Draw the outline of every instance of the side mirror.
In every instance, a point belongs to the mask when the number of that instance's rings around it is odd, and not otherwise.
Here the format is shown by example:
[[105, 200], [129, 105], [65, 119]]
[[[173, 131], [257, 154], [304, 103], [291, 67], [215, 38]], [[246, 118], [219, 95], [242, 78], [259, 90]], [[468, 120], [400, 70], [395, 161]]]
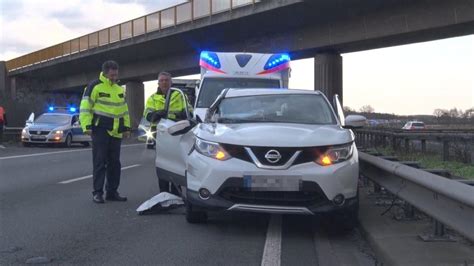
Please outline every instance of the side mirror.
[[187, 130], [191, 128], [191, 122], [188, 120], [181, 120], [172, 126], [168, 128], [168, 133], [173, 136], [174, 136], [186, 133], [187, 131]]
[[344, 128], [350, 129], [361, 128], [366, 125], [367, 121], [366, 117], [359, 115], [349, 115], [345, 120], [345, 124]]
[[73, 127], [77, 128], [81, 127], [79, 121], [76, 121], [73, 125]]

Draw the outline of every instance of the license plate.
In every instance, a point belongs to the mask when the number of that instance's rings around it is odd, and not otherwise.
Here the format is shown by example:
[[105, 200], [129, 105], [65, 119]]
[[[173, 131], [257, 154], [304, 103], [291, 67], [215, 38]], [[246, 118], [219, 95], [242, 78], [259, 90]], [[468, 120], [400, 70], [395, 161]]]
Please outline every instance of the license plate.
[[301, 191], [302, 180], [300, 176], [264, 176], [244, 175], [244, 187], [249, 189], [252, 191]]
[[31, 139], [34, 140], [44, 140], [47, 138], [44, 136], [31, 136]]

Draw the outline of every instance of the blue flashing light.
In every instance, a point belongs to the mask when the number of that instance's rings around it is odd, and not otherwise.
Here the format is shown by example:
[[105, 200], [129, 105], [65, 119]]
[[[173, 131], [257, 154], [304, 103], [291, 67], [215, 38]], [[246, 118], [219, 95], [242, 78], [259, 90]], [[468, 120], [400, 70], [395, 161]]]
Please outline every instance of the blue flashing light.
[[278, 66], [286, 63], [291, 61], [289, 60], [291, 60], [289, 55], [287, 54], [277, 54], [273, 55], [268, 59], [266, 65], [265, 63], [264, 69], [267, 70]]
[[54, 111], [54, 107], [53, 106], [49, 106], [48, 109], [50, 112]]
[[69, 111], [73, 113], [76, 112], [77, 109], [75, 107], [71, 107], [70, 106]]
[[200, 55], [200, 59], [212, 66], [219, 69], [221, 66], [220, 61], [216, 53], [212, 52], [204, 51], [202, 51]]

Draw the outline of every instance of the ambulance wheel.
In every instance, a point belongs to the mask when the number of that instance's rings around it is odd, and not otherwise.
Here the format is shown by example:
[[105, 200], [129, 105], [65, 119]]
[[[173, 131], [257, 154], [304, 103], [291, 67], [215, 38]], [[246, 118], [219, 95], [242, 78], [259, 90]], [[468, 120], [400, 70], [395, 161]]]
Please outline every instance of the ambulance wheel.
[[186, 212], [185, 210], [186, 215], [186, 219], [188, 223], [196, 224], [197, 223], [205, 223], [207, 220], [207, 213], [204, 211], [197, 211], [192, 209], [194, 208], [192, 204], [188, 202], [186, 202]]

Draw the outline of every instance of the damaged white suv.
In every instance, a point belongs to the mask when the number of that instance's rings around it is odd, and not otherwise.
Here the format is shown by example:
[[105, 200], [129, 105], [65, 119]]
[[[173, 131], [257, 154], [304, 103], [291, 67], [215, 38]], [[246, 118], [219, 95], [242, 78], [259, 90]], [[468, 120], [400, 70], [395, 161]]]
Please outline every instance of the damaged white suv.
[[359, 171], [358, 154], [354, 141], [354, 133], [349, 129], [365, 125], [366, 119], [360, 116], [350, 116], [344, 119], [341, 106], [335, 96], [336, 113], [322, 93], [318, 91], [278, 89], [225, 89], [208, 110], [204, 122], [199, 118], [195, 120], [188, 114], [188, 120], [175, 121], [165, 118], [161, 119], [157, 127], [156, 156], [156, 169], [158, 177], [169, 180], [181, 188], [186, 199], [186, 217], [189, 222], [201, 222], [207, 220], [207, 211], [246, 211], [270, 213], [299, 214], [313, 214], [330, 212], [340, 216], [340, 220], [350, 226], [357, 221], [358, 203], [357, 187]]

